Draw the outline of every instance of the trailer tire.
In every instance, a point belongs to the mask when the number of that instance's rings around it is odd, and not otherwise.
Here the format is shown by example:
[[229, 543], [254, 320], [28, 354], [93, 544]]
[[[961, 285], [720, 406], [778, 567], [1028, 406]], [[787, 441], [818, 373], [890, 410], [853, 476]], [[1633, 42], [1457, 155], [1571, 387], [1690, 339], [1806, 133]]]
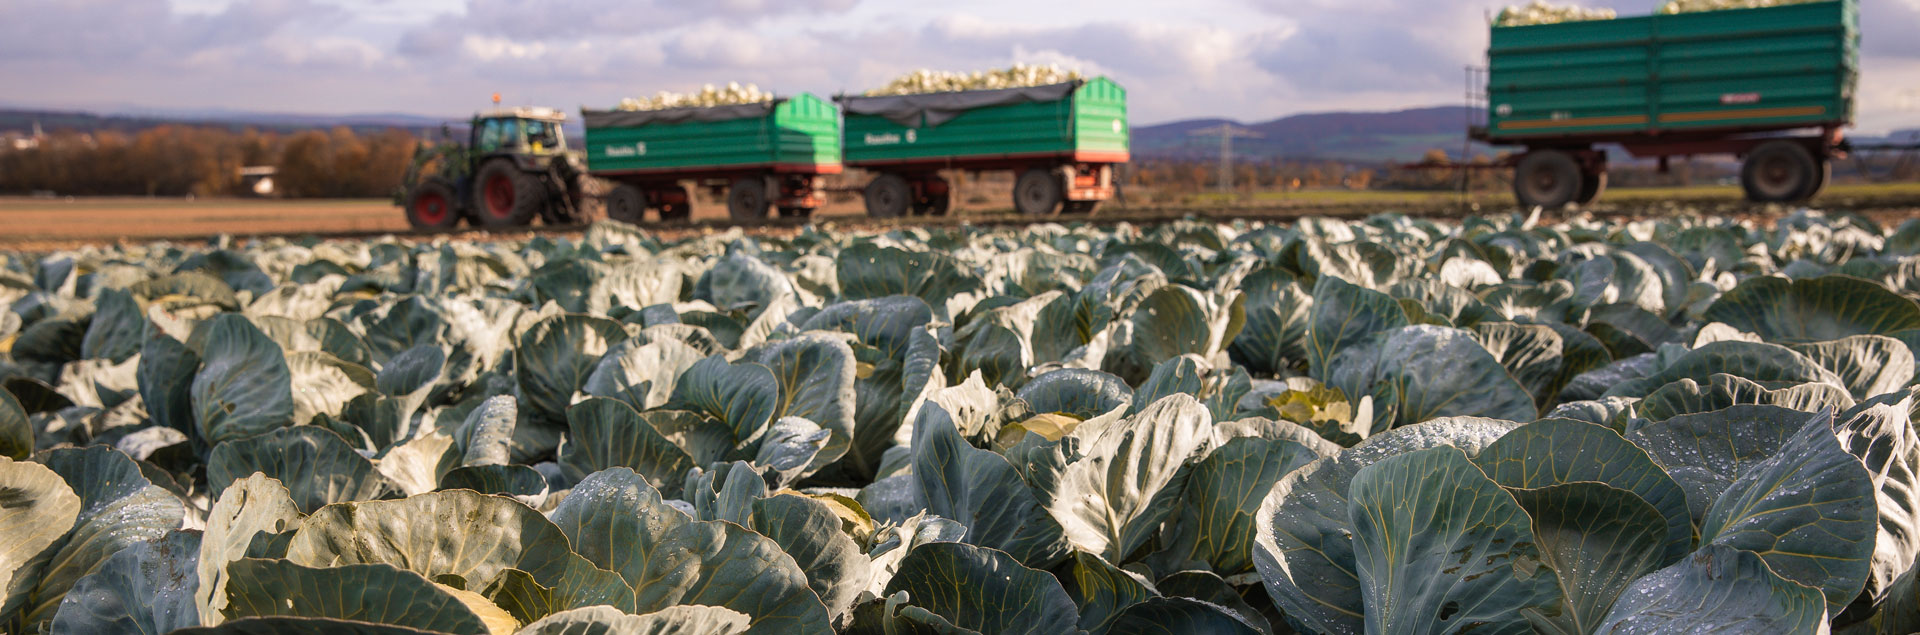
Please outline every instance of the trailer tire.
[[768, 218], [771, 202], [767, 195], [766, 179], [756, 176], [736, 178], [728, 188], [727, 202], [730, 219], [736, 222], [763, 221]]
[[865, 188], [864, 195], [865, 205], [869, 216], [875, 218], [897, 218], [908, 213], [912, 204], [912, 188], [905, 178], [897, 174], [882, 174], [877, 177]]
[[1581, 192], [1585, 179], [1578, 163], [1570, 153], [1557, 150], [1530, 151], [1521, 157], [1516, 167], [1513, 185], [1514, 194], [1524, 208], [1540, 207], [1552, 210], [1558, 210], [1575, 201]]
[[1741, 179], [1742, 186], [1749, 201], [1761, 203], [1779, 203], [1804, 201], [1819, 188], [1820, 163], [1806, 147], [1799, 142], [1787, 140], [1774, 140], [1761, 144], [1749, 153], [1742, 162]]
[[475, 175], [472, 208], [483, 226], [490, 228], [520, 227], [529, 225], [535, 217], [542, 215], [547, 199], [545, 187], [540, 178], [523, 172], [509, 159], [497, 159], [484, 164]]
[[627, 184], [616, 186], [606, 199], [606, 213], [610, 220], [636, 225], [644, 222], [647, 204], [645, 193], [637, 187]]
[[1608, 184], [1608, 174], [1605, 170], [1584, 175], [1580, 192], [1574, 202], [1582, 206], [1587, 206], [1597, 201], [1604, 192]]
[[1824, 190], [1831, 180], [1832, 170], [1832, 163], [1828, 160], [1822, 159], [1818, 161], [1819, 167], [1814, 174], [1816, 178], [1809, 190], [1802, 200], [1810, 200], [1820, 195]]
[[1014, 187], [1014, 201], [1016, 209], [1022, 214], [1031, 215], [1043, 215], [1052, 214], [1058, 211], [1064, 198], [1061, 184], [1052, 171], [1038, 168], [1032, 168], [1019, 175]]
[[453, 188], [443, 181], [435, 179], [425, 181], [419, 184], [408, 193], [405, 210], [407, 219], [412, 228], [436, 231], [446, 231], [456, 228], [460, 220], [460, 215], [454, 205]]

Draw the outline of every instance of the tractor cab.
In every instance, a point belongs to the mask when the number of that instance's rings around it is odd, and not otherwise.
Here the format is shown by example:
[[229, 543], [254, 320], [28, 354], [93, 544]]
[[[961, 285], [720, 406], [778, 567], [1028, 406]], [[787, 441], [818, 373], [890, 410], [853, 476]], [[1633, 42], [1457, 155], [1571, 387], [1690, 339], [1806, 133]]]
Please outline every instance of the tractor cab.
[[464, 220], [475, 227], [523, 227], [538, 218], [552, 224], [578, 222], [584, 168], [581, 155], [569, 152], [562, 125], [567, 117], [563, 111], [542, 107], [513, 107], [482, 112], [471, 118], [466, 144], [450, 140], [420, 147], [404, 179], [399, 202], [408, 212], [408, 222], [418, 229], [450, 230]]
[[495, 110], [479, 114], [471, 122], [471, 145], [479, 155], [522, 154], [537, 157], [561, 156], [566, 153], [566, 141], [561, 125], [565, 119], [565, 113], [551, 108], [539, 107], [519, 107]]

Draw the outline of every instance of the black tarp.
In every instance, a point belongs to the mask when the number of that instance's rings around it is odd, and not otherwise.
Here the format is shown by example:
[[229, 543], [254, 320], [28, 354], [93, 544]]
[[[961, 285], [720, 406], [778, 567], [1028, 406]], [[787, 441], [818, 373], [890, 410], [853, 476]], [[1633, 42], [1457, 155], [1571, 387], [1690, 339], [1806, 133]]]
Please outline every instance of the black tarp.
[[1076, 81], [1058, 84], [1002, 89], [890, 96], [841, 96], [836, 98], [846, 113], [853, 114], [882, 116], [901, 125], [912, 126], [939, 126], [969, 110], [983, 107], [1022, 103], [1039, 103], [1060, 101], [1071, 95], [1083, 82]]
[[583, 120], [587, 128], [636, 127], [654, 124], [674, 124], [692, 122], [715, 122], [767, 117], [777, 105], [786, 100], [776, 100], [771, 102], [703, 107], [688, 107], [667, 109], [635, 111], [615, 110], [600, 111], [582, 110]]

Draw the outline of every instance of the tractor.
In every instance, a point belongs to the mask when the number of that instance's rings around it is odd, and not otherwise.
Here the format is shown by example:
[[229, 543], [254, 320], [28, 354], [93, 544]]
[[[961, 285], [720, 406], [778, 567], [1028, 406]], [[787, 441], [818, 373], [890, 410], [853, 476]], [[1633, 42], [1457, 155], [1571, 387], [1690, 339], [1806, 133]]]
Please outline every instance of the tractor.
[[421, 145], [416, 151], [396, 198], [414, 229], [446, 231], [457, 227], [462, 219], [476, 227], [503, 228], [527, 226], [537, 217], [547, 224], [566, 224], [582, 220], [583, 185], [586, 178], [582, 156], [568, 151], [561, 125], [566, 113], [549, 108], [517, 107], [482, 112], [471, 119], [465, 144], [455, 140], [453, 132], [443, 127], [441, 142]]

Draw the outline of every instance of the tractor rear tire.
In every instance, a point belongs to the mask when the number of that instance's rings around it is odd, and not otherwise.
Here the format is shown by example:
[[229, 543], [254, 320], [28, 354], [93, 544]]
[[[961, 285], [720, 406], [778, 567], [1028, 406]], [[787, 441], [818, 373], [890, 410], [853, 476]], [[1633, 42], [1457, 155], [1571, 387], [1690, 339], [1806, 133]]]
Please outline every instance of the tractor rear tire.
[[607, 216], [610, 220], [637, 225], [644, 222], [646, 209], [646, 194], [636, 186], [623, 184], [616, 187], [606, 199]]
[[1576, 201], [1581, 192], [1585, 179], [1578, 163], [1570, 153], [1557, 150], [1538, 150], [1529, 152], [1521, 157], [1516, 167], [1513, 185], [1514, 194], [1522, 206], [1528, 208], [1538, 207], [1557, 211]]
[[546, 187], [537, 176], [525, 173], [508, 159], [497, 159], [482, 166], [475, 176], [472, 207], [475, 215], [483, 226], [490, 228], [506, 228], [527, 226], [537, 217], [541, 216], [547, 201]]
[[752, 222], [763, 221], [768, 218], [771, 202], [767, 194], [766, 179], [756, 176], [736, 178], [728, 188], [727, 202], [730, 219], [735, 222]]
[[417, 185], [407, 195], [405, 212], [409, 224], [416, 229], [436, 231], [448, 231], [457, 227], [460, 221], [460, 215], [454, 205], [453, 189], [441, 180], [428, 180]]
[[1014, 187], [1014, 201], [1016, 209], [1022, 214], [1031, 215], [1049, 215], [1058, 211], [1064, 198], [1061, 184], [1053, 172], [1038, 167], [1026, 171], [1019, 176]]
[[1760, 203], [1782, 203], [1803, 201], [1810, 197], [1819, 186], [1820, 163], [1803, 144], [1789, 140], [1776, 140], [1761, 144], [1748, 154], [1742, 162], [1741, 184], [1749, 201]]
[[897, 174], [882, 174], [877, 177], [865, 188], [864, 195], [865, 206], [869, 216], [875, 218], [898, 218], [909, 212], [913, 202], [912, 188], [905, 178]]

